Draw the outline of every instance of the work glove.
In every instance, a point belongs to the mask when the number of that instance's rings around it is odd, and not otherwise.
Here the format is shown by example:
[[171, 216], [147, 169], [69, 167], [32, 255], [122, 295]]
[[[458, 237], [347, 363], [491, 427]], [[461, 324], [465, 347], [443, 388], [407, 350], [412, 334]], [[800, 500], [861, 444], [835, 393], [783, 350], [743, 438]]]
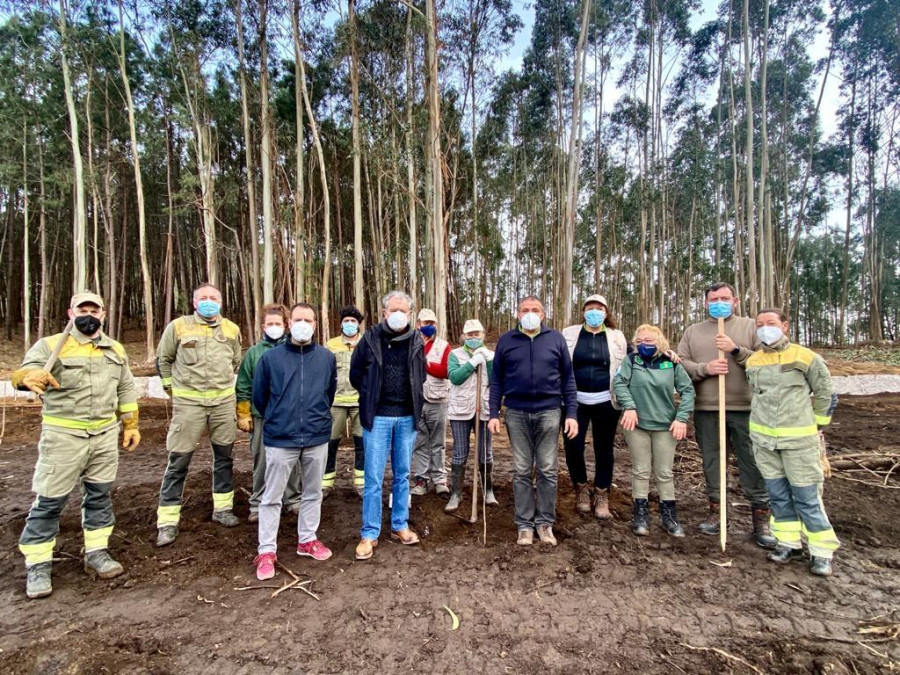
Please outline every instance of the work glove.
[[476, 351], [470, 359], [469, 363], [475, 370], [480, 366], [485, 364], [485, 358], [483, 354]]
[[128, 451], [132, 451], [137, 448], [141, 440], [141, 436], [138, 427], [138, 411], [124, 414], [121, 419], [123, 428], [123, 438], [122, 447]]
[[251, 404], [249, 400], [244, 401], [239, 401], [236, 408], [237, 414], [237, 426], [241, 431], [249, 433], [253, 431], [253, 421], [251, 411]]
[[483, 346], [474, 351], [477, 354], [481, 354], [485, 361], [491, 360], [491, 355], [489, 351], [486, 347]]
[[11, 378], [11, 384], [17, 389], [25, 388], [42, 397], [46, 390], [51, 386], [58, 389], [60, 386], [56, 379], [47, 371], [42, 369], [21, 369], [12, 373]]
[[819, 446], [820, 450], [819, 457], [819, 462], [822, 469], [824, 478], [830, 478], [832, 475], [832, 471], [830, 463], [827, 456], [827, 448], [824, 433], [820, 431], [819, 434]]

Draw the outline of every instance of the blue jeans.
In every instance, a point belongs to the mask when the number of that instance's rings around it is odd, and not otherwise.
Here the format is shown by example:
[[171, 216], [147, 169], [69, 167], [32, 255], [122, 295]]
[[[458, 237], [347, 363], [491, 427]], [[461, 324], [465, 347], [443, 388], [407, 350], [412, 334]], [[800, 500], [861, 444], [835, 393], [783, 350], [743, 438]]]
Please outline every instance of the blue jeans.
[[408, 527], [410, 491], [409, 482], [411, 456], [416, 437], [416, 422], [413, 416], [397, 417], [375, 416], [371, 430], [363, 429], [363, 439], [365, 450], [365, 470], [361, 538], [377, 540], [381, 531], [382, 513], [382, 484], [389, 455], [393, 476], [392, 483], [393, 506], [391, 512], [391, 530], [398, 531]]

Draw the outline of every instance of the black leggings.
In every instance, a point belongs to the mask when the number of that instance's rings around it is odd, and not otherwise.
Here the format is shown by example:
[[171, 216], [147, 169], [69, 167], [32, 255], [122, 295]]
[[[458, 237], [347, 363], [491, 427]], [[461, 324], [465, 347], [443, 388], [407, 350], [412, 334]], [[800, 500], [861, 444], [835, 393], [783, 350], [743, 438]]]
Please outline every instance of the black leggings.
[[593, 444], [595, 459], [595, 469], [594, 486], [601, 489], [607, 489], [611, 486], [614, 463], [614, 443], [617, 426], [621, 412], [615, 409], [609, 401], [594, 405], [577, 404], [578, 435], [573, 440], [565, 439], [566, 464], [573, 482], [576, 487], [587, 483], [587, 471], [584, 454], [586, 438], [589, 424], [593, 427]]

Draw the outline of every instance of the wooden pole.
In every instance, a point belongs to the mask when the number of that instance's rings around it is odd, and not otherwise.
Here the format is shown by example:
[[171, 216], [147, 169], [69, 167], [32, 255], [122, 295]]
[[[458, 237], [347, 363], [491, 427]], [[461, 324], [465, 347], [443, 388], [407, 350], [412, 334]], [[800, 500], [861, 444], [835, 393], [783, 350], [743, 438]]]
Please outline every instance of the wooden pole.
[[476, 368], [476, 389], [474, 426], [475, 444], [473, 455], [474, 456], [473, 463], [474, 470], [473, 474], [472, 507], [470, 522], [473, 523], [477, 522], [478, 492], [478, 488], [480, 480], [479, 473], [479, 442], [480, 438], [479, 427], [481, 408], [482, 368], [480, 366]]
[[[718, 377], [719, 432], [719, 445], [720, 515], [720, 545], [723, 552], [726, 548], [727, 533], [726, 502], [727, 473], [726, 430], [726, 393], [725, 375], [721, 373]], [[725, 334], [724, 318], [718, 317], [718, 333]], [[722, 360], [726, 356], [722, 350], [718, 350], [718, 358]]]

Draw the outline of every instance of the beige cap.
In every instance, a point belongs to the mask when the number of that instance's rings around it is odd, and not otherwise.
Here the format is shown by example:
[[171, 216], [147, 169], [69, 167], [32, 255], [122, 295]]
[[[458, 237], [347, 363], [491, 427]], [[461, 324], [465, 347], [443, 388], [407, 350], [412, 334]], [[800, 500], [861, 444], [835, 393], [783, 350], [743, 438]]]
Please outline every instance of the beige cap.
[[97, 294], [85, 291], [85, 292], [78, 293], [72, 296], [70, 303], [70, 308], [74, 309], [86, 303], [91, 303], [96, 305], [103, 310], [104, 306], [104, 303], [101, 297]]
[[588, 304], [594, 302], [599, 303], [608, 308], [609, 306], [604, 296], [598, 294], [594, 294], [587, 297], [582, 304], [582, 309]]
[[475, 319], [469, 319], [464, 323], [463, 333], [466, 334], [473, 332], [484, 332], [483, 326], [479, 320]]
[[418, 322], [431, 321], [437, 323], [437, 317], [432, 309], [424, 308], [419, 311], [417, 318]]

